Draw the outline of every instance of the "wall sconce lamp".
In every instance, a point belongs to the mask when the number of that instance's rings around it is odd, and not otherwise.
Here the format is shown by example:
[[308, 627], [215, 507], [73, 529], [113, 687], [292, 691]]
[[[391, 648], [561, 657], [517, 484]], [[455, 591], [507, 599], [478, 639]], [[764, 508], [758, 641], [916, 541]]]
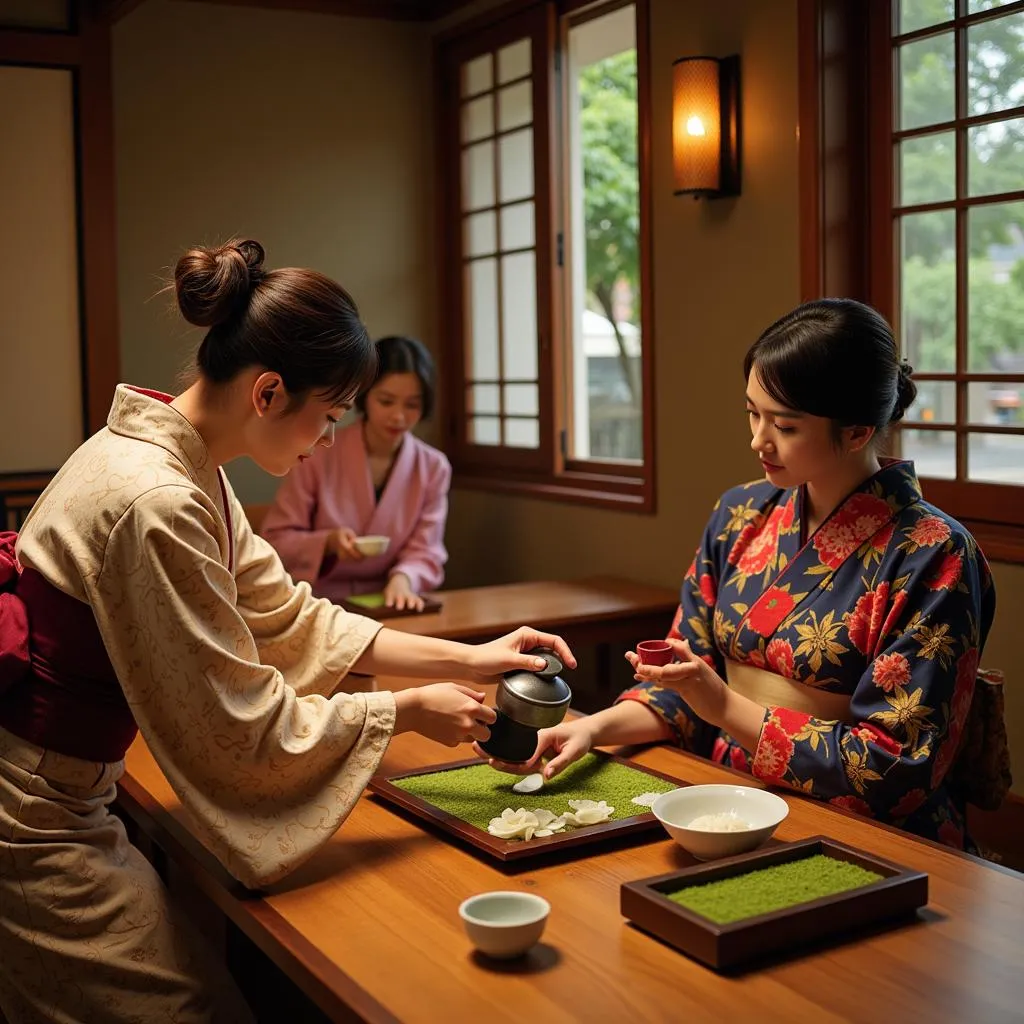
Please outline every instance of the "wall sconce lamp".
[[740, 195], [740, 148], [739, 55], [720, 59], [707, 57], [680, 58], [673, 63], [673, 154], [675, 195], [690, 194], [697, 198], [715, 198]]

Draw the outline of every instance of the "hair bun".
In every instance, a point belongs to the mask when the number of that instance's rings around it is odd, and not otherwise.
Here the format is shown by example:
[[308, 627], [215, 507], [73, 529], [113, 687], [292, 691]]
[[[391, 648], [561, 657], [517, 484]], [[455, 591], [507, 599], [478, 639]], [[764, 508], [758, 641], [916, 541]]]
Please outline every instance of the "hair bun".
[[265, 256], [264, 248], [255, 240], [233, 240], [215, 248], [196, 247], [190, 250], [178, 261], [175, 271], [175, 288], [180, 311], [187, 322], [200, 327], [211, 327], [231, 319], [246, 307], [253, 290], [263, 278], [262, 266]]
[[902, 419], [906, 411], [913, 403], [917, 396], [917, 386], [912, 378], [913, 368], [906, 360], [901, 360], [899, 366], [897, 385], [896, 403], [891, 418], [891, 422], [896, 422]]

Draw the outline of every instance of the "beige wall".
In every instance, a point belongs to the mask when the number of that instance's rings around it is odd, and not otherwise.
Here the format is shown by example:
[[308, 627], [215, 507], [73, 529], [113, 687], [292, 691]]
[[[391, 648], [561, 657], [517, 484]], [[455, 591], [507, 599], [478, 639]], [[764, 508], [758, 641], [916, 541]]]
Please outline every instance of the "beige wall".
[[[155, 294], [159, 275], [184, 245], [243, 232], [265, 242], [272, 264], [304, 263], [333, 274], [352, 289], [373, 332], [407, 331], [436, 342], [432, 236], [429, 28], [235, 7], [147, 0], [114, 30], [122, 339], [125, 379], [169, 389], [194, 340]], [[452, 494], [450, 585], [611, 572], [675, 586], [688, 563], [713, 501], [727, 486], [757, 474], [740, 405], [742, 352], [761, 329], [799, 300], [797, 140], [796, 0], [652, 0], [655, 348], [658, 377], [658, 513], [649, 517], [459, 490]], [[745, 144], [743, 194], [738, 199], [707, 203], [672, 196], [670, 149], [670, 67], [676, 56], [742, 53]], [[1024, 655], [1010, 637], [1024, 599], [1024, 567], [995, 566], [1001, 608], [984, 663], [1007, 670], [1010, 731], [1024, 793]], [[244, 501], [267, 500], [275, 483], [252, 467], [231, 473]]]
[[[431, 208], [430, 41], [423, 25], [209, 4], [148, 0], [115, 26], [113, 43], [118, 192], [119, 281], [123, 380], [170, 390], [199, 338], [156, 292], [179, 252], [193, 243], [218, 241], [239, 234], [262, 241], [270, 266], [311, 265], [338, 279], [352, 292], [372, 333], [419, 332], [431, 344], [435, 319]], [[244, 501], [269, 500], [277, 482], [247, 463], [228, 470]]]

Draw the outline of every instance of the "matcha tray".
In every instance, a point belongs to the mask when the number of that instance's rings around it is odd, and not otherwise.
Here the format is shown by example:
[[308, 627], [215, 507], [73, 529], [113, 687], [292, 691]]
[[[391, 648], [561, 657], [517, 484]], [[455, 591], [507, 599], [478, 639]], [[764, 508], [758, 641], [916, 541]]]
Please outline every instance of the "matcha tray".
[[346, 610], [350, 612], [379, 620], [384, 620], [392, 618], [429, 614], [439, 612], [443, 606], [442, 601], [430, 595], [421, 595], [424, 601], [424, 607], [420, 612], [409, 608], [401, 609], [385, 606], [383, 593], [362, 594], [342, 599], [338, 602]]
[[[647, 798], [688, 784], [617, 756], [593, 751], [545, 785], [539, 793], [521, 794], [511, 790], [518, 777], [496, 771], [477, 758], [408, 771], [376, 774], [367, 787], [377, 798], [405, 810], [426, 823], [498, 861], [519, 863], [567, 849], [584, 848], [632, 834], [660, 832], [661, 826], [648, 807], [634, 802], [633, 797]], [[533, 810], [540, 807], [557, 814], [570, 810], [569, 800], [604, 800], [615, 809], [611, 820], [576, 827], [530, 839], [503, 839], [488, 832], [488, 821], [501, 815], [505, 808]]]
[[909, 916], [928, 901], [928, 874], [914, 871], [819, 835], [802, 841], [773, 845], [742, 855], [623, 884], [620, 891], [621, 913], [638, 927], [697, 960], [717, 969], [731, 968], [823, 940], [834, 939], [862, 927]]

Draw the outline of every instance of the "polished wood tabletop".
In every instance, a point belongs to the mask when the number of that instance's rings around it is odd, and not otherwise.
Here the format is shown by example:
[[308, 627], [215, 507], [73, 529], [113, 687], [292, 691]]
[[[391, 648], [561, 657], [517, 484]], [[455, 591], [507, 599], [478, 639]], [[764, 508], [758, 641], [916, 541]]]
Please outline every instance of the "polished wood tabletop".
[[661, 637], [667, 632], [679, 600], [678, 589], [608, 577], [592, 577], [575, 581], [534, 581], [443, 591], [435, 595], [444, 603], [440, 611], [385, 620], [388, 626], [407, 632], [459, 640], [490, 639], [525, 624], [550, 631], [590, 629], [597, 636], [607, 635], [608, 631], [624, 623], [631, 626], [633, 620], [651, 621]]
[[[121, 805], [202, 886], [228, 916], [334, 1019], [416, 1022], [479, 1020], [500, 1024], [627, 1021], [876, 1021], [881, 1020], [1008, 1021], [1024, 1015], [1024, 876], [872, 823], [809, 799], [783, 792], [791, 808], [776, 837], [788, 841], [821, 834], [930, 875], [930, 901], [915, 920], [731, 975], [717, 974], [630, 925], [619, 915], [620, 884], [695, 863], [666, 836], [512, 872], [463, 848], [366, 794], [330, 842], [293, 875], [264, 894], [244, 893], [192, 838], [183, 810], [140, 737], [129, 751]], [[456, 912], [460, 901], [473, 894], [500, 888], [539, 893], [553, 906], [543, 941], [522, 961], [493, 964], [473, 953]], [[755, 781], [677, 750], [656, 747], [630, 753], [637, 762], [691, 783]], [[401, 770], [464, 758], [467, 749], [449, 750], [412, 733], [393, 738], [382, 767]], [[398, 681], [378, 680], [378, 688], [399, 687]]]

